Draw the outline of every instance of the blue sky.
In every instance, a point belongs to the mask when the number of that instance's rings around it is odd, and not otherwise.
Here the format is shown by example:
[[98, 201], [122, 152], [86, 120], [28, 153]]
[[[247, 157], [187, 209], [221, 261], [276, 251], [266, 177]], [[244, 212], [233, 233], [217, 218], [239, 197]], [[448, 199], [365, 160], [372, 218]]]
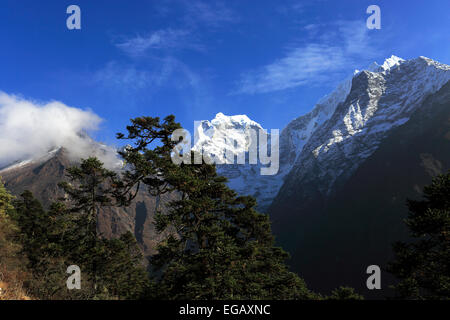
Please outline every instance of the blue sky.
[[[0, 53], [0, 91], [40, 102], [56, 100], [73, 107], [92, 110], [104, 120], [95, 138], [113, 144], [116, 131], [123, 131], [130, 118], [145, 115], [162, 117], [172, 113], [188, 129], [192, 128], [194, 120], [212, 119], [218, 111], [228, 115], [245, 114], [267, 128], [283, 128], [291, 120], [309, 111], [317, 100], [334, 88], [337, 83], [374, 61], [381, 62], [393, 54], [408, 59], [423, 55], [450, 65], [450, 2], [441, 0], [415, 1], [342, 0], [290, 1], [235, 0], [224, 1], [202, 0], [115, 1], [99, 0], [43, 1], [21, 0], [2, 0], [0, 11], [0, 37], [2, 41]], [[66, 7], [76, 3], [81, 9], [81, 30], [67, 30], [66, 25]], [[381, 7], [381, 30], [367, 30], [365, 22], [368, 17], [366, 9], [371, 3]]]

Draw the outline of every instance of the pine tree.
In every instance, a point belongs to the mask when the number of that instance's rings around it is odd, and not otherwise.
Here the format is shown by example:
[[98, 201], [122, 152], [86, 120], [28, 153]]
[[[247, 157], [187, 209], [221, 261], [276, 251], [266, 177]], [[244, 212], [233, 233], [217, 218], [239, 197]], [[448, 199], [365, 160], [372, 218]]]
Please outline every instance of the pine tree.
[[143, 256], [135, 238], [131, 232], [126, 232], [117, 239], [101, 239], [99, 243], [99, 259], [102, 263], [99, 266], [98, 273], [101, 275], [99, 281], [101, 285], [106, 288], [109, 294], [120, 299], [143, 299], [147, 297], [150, 284], [149, 276], [142, 264], [143, 260]]
[[132, 169], [125, 174], [124, 179], [118, 186], [123, 192], [116, 192], [124, 203], [133, 198], [129, 191], [141, 184], [145, 184], [151, 194], [157, 196], [169, 192], [178, 195], [179, 199], [169, 202], [167, 212], [158, 212], [155, 218], [158, 232], [169, 231], [170, 235], [158, 247], [158, 252], [150, 261], [153, 268], [159, 272], [157, 298], [170, 299], [306, 299], [314, 297], [305, 284], [298, 276], [288, 271], [284, 261], [289, 257], [281, 248], [275, 247], [268, 216], [259, 213], [255, 210], [256, 200], [250, 197], [238, 197], [235, 192], [227, 187], [225, 178], [218, 175], [215, 166], [204, 163], [175, 165], [171, 160], [171, 152], [176, 143], [170, 139], [172, 132], [180, 127], [172, 115], [161, 121], [157, 118], [146, 117], [133, 119], [127, 135], [119, 134], [117, 138], [133, 140], [134, 145], [121, 154]]
[[60, 185], [65, 191], [67, 199], [70, 203], [70, 211], [79, 215], [80, 229], [78, 233], [80, 239], [77, 243], [79, 254], [79, 263], [84, 264], [89, 260], [91, 263], [91, 273], [95, 292], [97, 289], [98, 275], [97, 271], [98, 265], [103, 262], [98, 260], [99, 255], [98, 238], [97, 231], [99, 211], [101, 207], [111, 205], [113, 200], [109, 197], [110, 193], [108, 189], [109, 183], [117, 176], [114, 172], [104, 168], [102, 163], [97, 159], [93, 157], [81, 161], [79, 168], [77, 165], [66, 170], [66, 175], [70, 182], [61, 182]]
[[146, 293], [149, 283], [148, 276], [143, 265], [143, 256], [132, 233], [125, 233], [118, 239], [101, 239], [97, 233], [99, 211], [102, 207], [114, 205], [113, 191], [112, 187], [117, 181], [117, 174], [103, 167], [103, 163], [96, 158], [92, 157], [81, 161], [80, 167], [72, 167], [67, 170], [67, 176], [70, 182], [59, 183], [66, 193], [66, 199], [73, 217], [79, 227], [70, 231], [67, 236], [71, 237], [70, 241], [66, 241], [71, 248], [66, 248], [71, 260], [85, 266], [89, 266], [89, 273], [94, 287], [93, 290], [97, 298], [106, 298], [111, 296], [124, 299], [133, 299], [142, 298]]
[[[58, 202], [53, 203], [47, 212], [29, 191], [25, 191], [14, 203], [15, 210], [10, 213], [18, 227], [17, 237], [22, 246], [21, 252], [27, 259], [29, 269], [33, 271], [32, 278], [25, 284], [34, 297], [41, 299], [137, 299], [147, 296], [149, 279], [143, 264], [142, 254], [133, 235], [127, 232], [118, 239], [102, 239], [97, 234], [97, 218], [100, 207], [111, 204], [108, 186], [115, 177], [115, 172], [106, 170], [98, 159], [91, 158], [82, 161], [80, 166], [68, 169], [69, 182], [60, 184], [66, 192], [68, 208], [64, 203]], [[66, 270], [69, 265], [78, 265], [82, 272], [82, 290], [68, 290], [66, 285], [67, 275]], [[5, 207], [10, 201], [11, 197], [0, 188], [0, 208]]]
[[90, 239], [95, 242], [97, 238], [98, 213], [101, 207], [112, 205], [112, 199], [110, 193], [109, 185], [116, 177], [116, 173], [104, 168], [102, 163], [95, 156], [81, 161], [80, 167], [76, 166], [66, 169], [66, 175], [70, 182], [62, 182], [59, 184], [64, 190], [66, 194], [66, 200], [70, 200], [70, 210], [85, 217], [86, 231]]
[[11, 259], [17, 255], [18, 249], [14, 243], [15, 237], [16, 239], [17, 228], [13, 222], [10, 218], [9, 215], [13, 209], [12, 202], [13, 198], [5, 188], [0, 178], [0, 262], [3, 267], [11, 264]]
[[46, 269], [47, 267], [42, 258], [44, 254], [45, 249], [48, 245], [48, 236], [50, 229], [48, 226], [49, 220], [48, 214], [43, 208], [40, 202], [36, 199], [35, 199], [30, 191], [25, 191], [21, 194], [20, 198], [14, 201], [15, 210], [13, 215], [14, 219], [19, 227], [21, 232], [21, 241], [24, 253], [26, 254], [29, 262], [28, 266], [31, 270]]
[[5, 299], [21, 299], [24, 297], [23, 282], [29, 278], [29, 273], [25, 266], [26, 262], [25, 257], [21, 254], [22, 250], [19, 240], [19, 229], [11, 217], [14, 210], [12, 203], [13, 201], [13, 197], [5, 188], [0, 178], [0, 287], [2, 287], [1, 283], [8, 283], [8, 290], [2, 289], [0, 293], [0, 300]]
[[425, 187], [423, 191], [425, 199], [421, 201], [408, 200], [409, 215], [406, 222], [415, 241], [408, 243], [399, 242], [394, 245], [395, 259], [389, 266], [388, 270], [396, 276], [400, 281], [395, 287], [398, 297], [405, 299], [450, 299], [450, 172], [434, 178], [431, 185]]
[[0, 179], [0, 213], [5, 214], [9, 211], [13, 209], [12, 203], [13, 197], [5, 188], [1, 178]]
[[64, 205], [59, 203], [52, 204], [50, 211], [45, 211], [40, 203], [29, 191], [25, 191], [20, 198], [14, 201], [15, 210], [13, 216], [19, 228], [20, 239], [22, 246], [22, 255], [26, 256], [28, 261], [27, 268], [32, 271], [32, 277], [25, 283], [28, 290], [36, 299], [87, 299], [93, 296], [87, 285], [81, 288], [83, 290], [69, 291], [66, 286], [67, 273], [66, 272], [68, 266], [74, 264], [70, 256], [79, 246], [71, 246], [71, 235], [75, 234], [78, 229], [77, 221], [72, 219], [72, 214], [68, 212]]
[[355, 289], [350, 287], [340, 286], [342, 287], [337, 288], [333, 290], [330, 296], [325, 297], [326, 300], [364, 300], [363, 296], [355, 292]]

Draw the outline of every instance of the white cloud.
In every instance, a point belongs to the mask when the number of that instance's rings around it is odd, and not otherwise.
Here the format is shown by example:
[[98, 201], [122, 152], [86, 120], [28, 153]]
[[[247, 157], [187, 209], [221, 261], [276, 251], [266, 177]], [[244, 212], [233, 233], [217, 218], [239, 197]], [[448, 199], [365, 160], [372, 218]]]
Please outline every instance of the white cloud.
[[[183, 9], [182, 22], [183, 27], [175, 29], [171, 28], [162, 29], [151, 32], [143, 36], [139, 35], [128, 37], [114, 45], [133, 58], [146, 56], [150, 53], [157, 54], [158, 51], [164, 51], [180, 49], [187, 49], [200, 51], [204, 51], [205, 48], [198, 39], [198, 27], [205, 27], [212, 31], [216, 31], [217, 28], [226, 24], [237, 22], [238, 20], [236, 13], [226, 6], [224, 2], [218, 1], [182, 0], [181, 3]], [[166, 15], [170, 10], [167, 3], [162, 3], [163, 15]], [[156, 7], [161, 9], [161, 6]]]
[[148, 59], [144, 65], [125, 64], [115, 61], [111, 61], [102, 68], [96, 71], [92, 76], [91, 81], [95, 84], [100, 84], [103, 88], [112, 90], [127, 95], [128, 98], [135, 96], [138, 92], [143, 91], [147, 93], [157, 88], [165, 85], [174, 81], [180, 82], [186, 79], [189, 75], [187, 71], [191, 71], [181, 61], [168, 55], [167, 57]]
[[96, 130], [101, 122], [101, 118], [92, 112], [70, 107], [60, 102], [38, 103], [15, 96], [0, 92], [0, 168], [18, 160], [33, 159], [44, 155], [51, 150], [60, 147], [66, 148], [74, 161], [94, 155], [104, 162], [107, 167], [111, 168], [118, 164], [115, 149], [95, 142], [86, 133]]
[[326, 76], [325, 72], [333, 72], [341, 70], [346, 60], [341, 48], [337, 47], [316, 44], [312, 44], [304, 47], [294, 49], [288, 53], [286, 57], [280, 59], [269, 65], [263, 67], [261, 70], [255, 71], [242, 75], [240, 86], [240, 92], [245, 93], [262, 93], [281, 90], [299, 86], [315, 81], [324, 80]]
[[142, 36], [138, 35], [125, 40], [122, 42], [116, 44], [116, 46], [127, 54], [133, 57], [139, 57], [144, 55], [151, 50], [164, 50], [185, 48], [190, 49], [201, 50], [201, 46], [195, 41], [189, 31], [185, 30], [163, 29], [162, 30], [158, 30], [151, 33], [146, 36]]
[[123, 65], [118, 63], [114, 61], [111, 61], [105, 65], [105, 67], [95, 72], [92, 78], [92, 81], [115, 89], [119, 89], [126, 90], [133, 89], [133, 91], [144, 88], [153, 82], [153, 77], [151, 73], [147, 71], [139, 69], [132, 65]]
[[184, 1], [187, 11], [186, 20], [191, 24], [204, 24], [211, 27], [218, 27], [224, 24], [233, 23], [238, 20], [237, 15], [231, 9], [226, 6], [224, 2], [214, 1]]
[[308, 43], [290, 48], [284, 57], [258, 69], [243, 73], [239, 85], [238, 93], [263, 93], [277, 91], [309, 84], [314, 84], [335, 79], [337, 75], [350, 74], [353, 68], [377, 55], [377, 51], [371, 43], [366, 26], [364, 21], [339, 21], [327, 26], [321, 35], [317, 36], [319, 25], [308, 25], [304, 27], [305, 32], [310, 32], [312, 41]]

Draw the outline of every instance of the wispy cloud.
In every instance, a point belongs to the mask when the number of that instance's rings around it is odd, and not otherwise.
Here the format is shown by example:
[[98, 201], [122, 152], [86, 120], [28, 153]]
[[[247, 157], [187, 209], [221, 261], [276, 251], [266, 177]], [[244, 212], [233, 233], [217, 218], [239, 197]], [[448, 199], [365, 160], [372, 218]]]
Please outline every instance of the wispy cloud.
[[157, 51], [176, 49], [190, 49], [201, 50], [201, 46], [196, 41], [188, 30], [175, 30], [170, 28], [155, 31], [145, 36], [138, 35], [124, 40], [116, 44], [116, 47], [120, 49], [130, 56], [135, 57], [143, 56], [151, 50], [159, 50]]
[[324, 80], [326, 76], [323, 72], [333, 72], [337, 70], [341, 70], [347, 59], [339, 47], [316, 44], [311, 44], [291, 51], [283, 58], [256, 71], [249, 72], [242, 75], [240, 92], [245, 93], [261, 93], [282, 90], [302, 85], [312, 81]]
[[[238, 21], [237, 14], [224, 4], [224, 2], [194, 0], [196, 1], [188, 1], [182, 0], [180, 3], [184, 12], [182, 22], [183, 26], [177, 29], [171, 28], [162, 29], [151, 32], [145, 35], [137, 35], [123, 39], [114, 45], [131, 57], [141, 57], [151, 52], [185, 49], [203, 51], [204, 47], [198, 39], [198, 31], [199, 27], [205, 27], [214, 30], [220, 26]], [[168, 14], [168, 9], [166, 9], [164, 14]]]
[[284, 15], [293, 15], [291, 14], [297, 15], [302, 14], [309, 9], [314, 7], [321, 4], [319, 3], [324, 1], [322, 0], [300, 0], [298, 1], [289, 1], [281, 3], [276, 7], [277, 12]]
[[[120, 59], [110, 62], [106, 66], [95, 73], [92, 78], [96, 85], [100, 84], [103, 88], [128, 95], [132, 100], [138, 91], [142, 91], [147, 95], [161, 87], [167, 85], [180, 91], [188, 91], [202, 97], [206, 96], [208, 86], [203, 77], [208, 75], [208, 70], [196, 70], [186, 63], [183, 55], [187, 50], [205, 53], [208, 49], [205, 44], [209, 43], [204, 37], [218, 32], [222, 26], [238, 21], [237, 14], [222, 1], [207, 0], [161, 0], [162, 4], [161, 10], [155, 10], [160, 17], [175, 16], [175, 21], [171, 20], [172, 26], [149, 32], [131, 36], [115, 36], [114, 45], [128, 57], [128, 61]], [[160, 9], [159, 2], [156, 7]]]
[[175, 70], [179, 68], [180, 63], [177, 59], [170, 57], [164, 57], [144, 67], [140, 65], [131, 63], [126, 64], [115, 61], [108, 62], [105, 66], [94, 73], [91, 78], [91, 82], [104, 88], [128, 95], [133, 95], [140, 91], [159, 87], [167, 83], [173, 76]]
[[[358, 66], [361, 61], [365, 61], [377, 55], [377, 51], [370, 41], [369, 34], [364, 21], [339, 21], [327, 26], [308, 25], [303, 29], [310, 34], [312, 39], [309, 43], [291, 46], [284, 57], [258, 69], [242, 73], [237, 93], [264, 93], [282, 90], [309, 84], [313, 84], [335, 79], [338, 74], [351, 72], [351, 68]], [[329, 30], [318, 36], [317, 30]]]
[[203, 24], [210, 27], [218, 27], [227, 24], [236, 22], [239, 20], [237, 14], [222, 2], [218, 1], [184, 1], [186, 9], [186, 20], [191, 24], [199, 25], [197, 24]]
[[170, 56], [159, 58], [153, 58], [140, 63], [128, 63], [126, 64], [115, 61], [111, 61], [103, 67], [90, 76], [90, 83], [103, 90], [112, 94], [119, 94], [120, 96], [127, 97], [127, 101], [131, 101], [142, 94], [149, 96], [157, 90], [168, 85], [172, 89], [184, 89], [198, 91], [203, 84], [200, 76], [181, 61], [174, 57]]
[[131, 65], [124, 66], [114, 61], [110, 61], [112, 62], [107, 63], [105, 67], [95, 72], [92, 78], [93, 82], [102, 84], [102, 85], [111, 87], [116, 88], [126, 88], [131, 87], [135, 89], [140, 89], [144, 88], [150, 84], [152, 78], [151, 74], [147, 71], [139, 70], [135, 66]]

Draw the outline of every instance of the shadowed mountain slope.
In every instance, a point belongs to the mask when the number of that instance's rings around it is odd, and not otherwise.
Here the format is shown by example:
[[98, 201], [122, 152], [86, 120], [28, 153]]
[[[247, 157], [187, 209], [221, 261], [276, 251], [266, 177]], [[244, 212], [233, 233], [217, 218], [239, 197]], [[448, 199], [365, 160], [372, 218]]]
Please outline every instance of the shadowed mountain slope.
[[326, 292], [339, 285], [351, 285], [369, 297], [381, 297], [389, 294], [388, 286], [393, 280], [387, 272], [382, 273], [382, 290], [370, 291], [366, 288], [366, 268], [370, 265], [375, 264], [383, 268], [392, 257], [391, 244], [395, 241], [408, 239], [408, 233], [403, 221], [407, 214], [406, 198], [420, 199], [423, 186], [429, 184], [433, 176], [450, 169], [450, 81], [436, 93], [429, 96], [411, 117], [408, 122], [392, 130], [380, 144], [377, 150], [358, 167], [354, 173], [329, 196], [320, 193], [314, 185], [302, 184], [301, 180], [291, 184], [292, 188], [289, 194], [280, 194], [270, 208], [274, 231], [280, 244], [292, 254], [291, 266], [301, 275], [313, 289]]

